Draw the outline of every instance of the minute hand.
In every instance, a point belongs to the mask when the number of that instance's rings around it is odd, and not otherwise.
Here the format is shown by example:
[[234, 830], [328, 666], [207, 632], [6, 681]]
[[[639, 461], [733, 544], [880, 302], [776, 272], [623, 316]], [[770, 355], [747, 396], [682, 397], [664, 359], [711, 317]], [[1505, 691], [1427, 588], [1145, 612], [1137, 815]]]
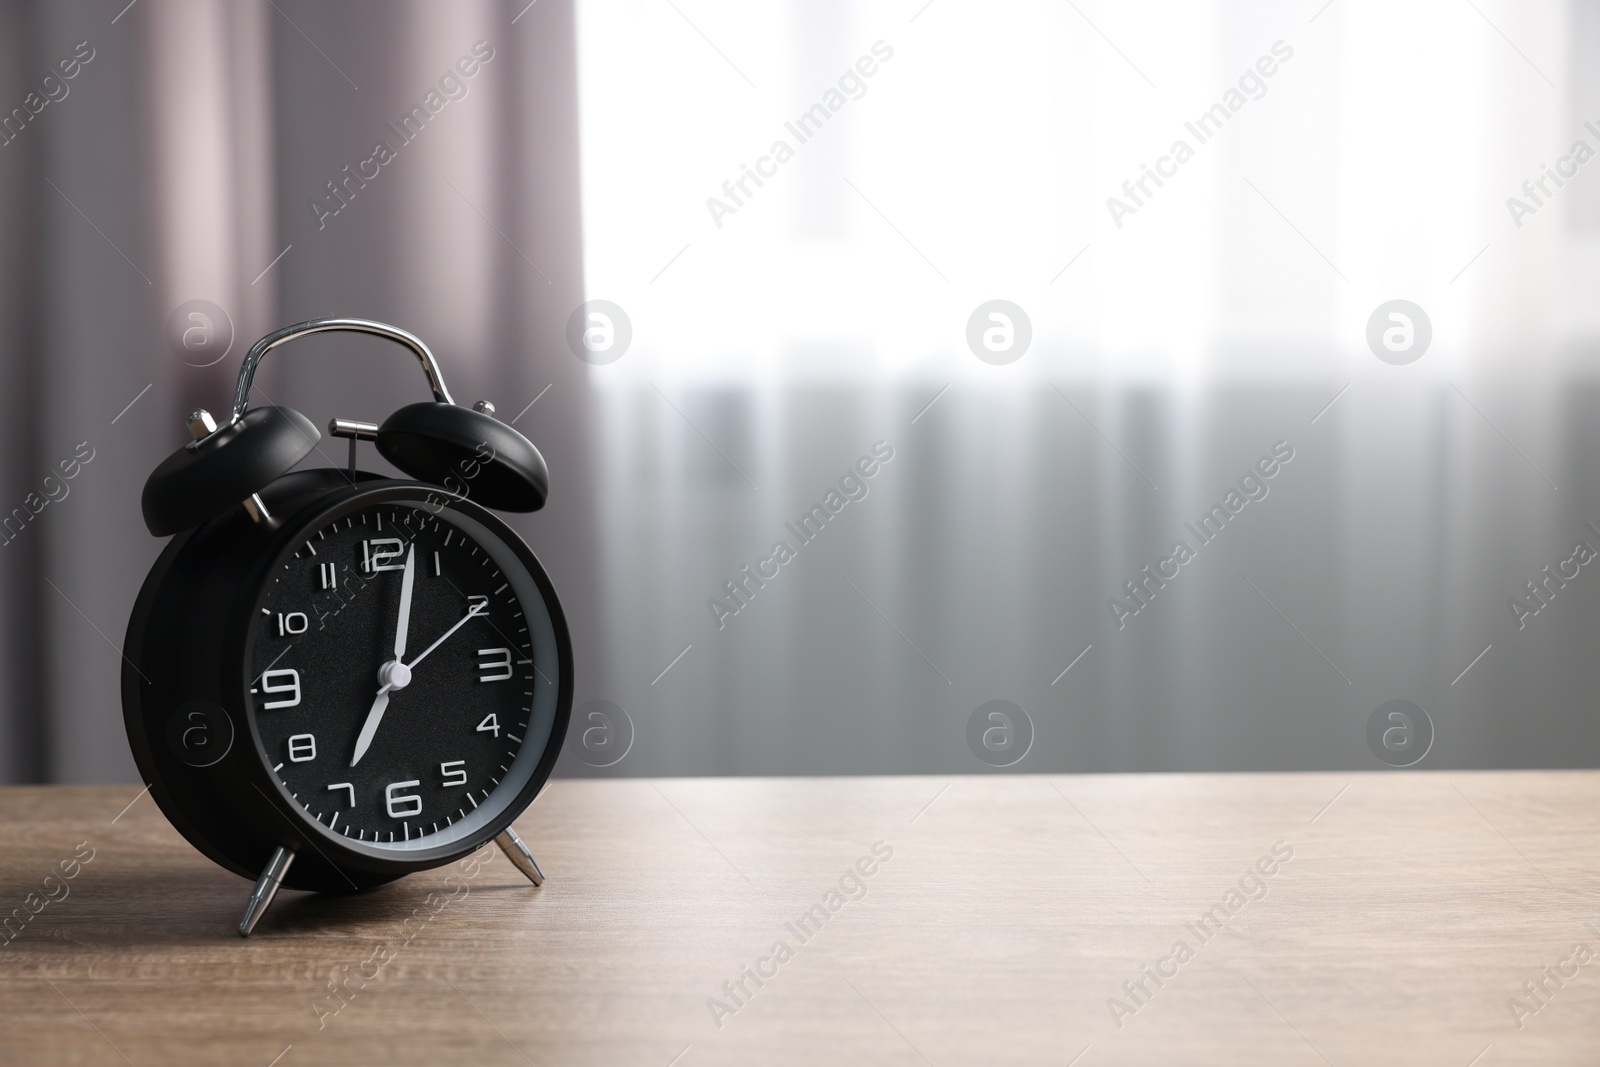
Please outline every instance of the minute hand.
[[408, 669], [413, 669], [434, 650], [464, 625], [472, 618], [488, 607], [485, 603], [480, 602], [474, 604], [467, 614], [461, 618], [407, 665]]
[[394, 661], [403, 662], [405, 656], [415, 578], [415, 543], [410, 546], [405, 563], [400, 597], [394, 646]]

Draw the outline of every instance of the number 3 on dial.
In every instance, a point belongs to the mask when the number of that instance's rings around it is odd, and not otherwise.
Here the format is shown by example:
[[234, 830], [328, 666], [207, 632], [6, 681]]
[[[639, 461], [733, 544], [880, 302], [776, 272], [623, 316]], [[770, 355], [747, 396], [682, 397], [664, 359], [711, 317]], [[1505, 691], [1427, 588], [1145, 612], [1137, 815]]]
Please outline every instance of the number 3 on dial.
[[479, 682], [491, 682], [507, 680], [513, 678], [512, 653], [508, 648], [477, 649], [479, 677]]

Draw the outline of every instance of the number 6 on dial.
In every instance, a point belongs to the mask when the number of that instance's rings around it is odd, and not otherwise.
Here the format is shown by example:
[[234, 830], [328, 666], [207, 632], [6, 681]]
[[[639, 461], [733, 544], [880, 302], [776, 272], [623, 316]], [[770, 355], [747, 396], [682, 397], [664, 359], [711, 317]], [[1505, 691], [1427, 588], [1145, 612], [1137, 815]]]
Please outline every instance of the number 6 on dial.
[[386, 788], [386, 807], [390, 818], [403, 818], [419, 815], [422, 810], [422, 801], [418, 794], [397, 794], [396, 790], [421, 785], [416, 779], [389, 784]]

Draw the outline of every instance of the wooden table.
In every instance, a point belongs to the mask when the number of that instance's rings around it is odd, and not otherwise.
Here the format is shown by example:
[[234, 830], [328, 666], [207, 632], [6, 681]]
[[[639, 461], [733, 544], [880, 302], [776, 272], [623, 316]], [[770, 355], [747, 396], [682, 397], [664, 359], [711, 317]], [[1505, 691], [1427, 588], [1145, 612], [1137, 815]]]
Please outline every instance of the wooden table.
[[492, 848], [481, 863], [420, 874], [362, 896], [329, 898], [284, 892], [249, 941], [233, 932], [250, 886], [199, 857], [133, 787], [0, 789], [0, 915], [44, 899], [52, 870], [52, 900], [0, 948], [0, 1062], [94, 1064], [603, 1064], [609, 1067], [728, 1064], [1424, 1064], [1597, 1063], [1600, 1050], [1600, 772], [1464, 773], [556, 781], [517, 824], [549, 877], [535, 890]]

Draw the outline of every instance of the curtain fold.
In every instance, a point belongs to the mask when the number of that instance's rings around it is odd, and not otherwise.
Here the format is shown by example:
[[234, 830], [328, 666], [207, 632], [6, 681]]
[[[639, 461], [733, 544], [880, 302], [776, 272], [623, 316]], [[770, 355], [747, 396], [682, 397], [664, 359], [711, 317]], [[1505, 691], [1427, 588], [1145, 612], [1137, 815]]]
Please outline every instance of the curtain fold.
[[[548, 383], [552, 392], [516, 424], [544, 450], [555, 477], [548, 511], [515, 521], [567, 591], [589, 581], [581, 377], [561, 341], [566, 314], [582, 300], [571, 3], [546, 0], [513, 24], [520, 7], [493, 1], [319, 4], [305, 0], [143, 0], [131, 6], [37, 1], [0, 6], [0, 110], [22, 105], [61, 58], [93, 53], [0, 155], [0, 240], [0, 510], [23, 509], [0, 548], [0, 782], [133, 780], [119, 709], [120, 647], [131, 603], [162, 544], [143, 530], [138, 500], [146, 474], [184, 438], [183, 415], [194, 407], [226, 408], [242, 355], [256, 337], [290, 321], [337, 313], [394, 321], [429, 340], [461, 400], [490, 399], [508, 419]], [[321, 426], [334, 416], [374, 419], [425, 395], [420, 375], [370, 341], [320, 339], [273, 355], [254, 400], [292, 405]], [[410, 143], [400, 144], [392, 127], [480, 42], [495, 55]], [[312, 207], [385, 139], [399, 152], [331, 218]], [[343, 449], [325, 446], [307, 464], [344, 463]], [[72, 480], [43, 478], [82, 455]], [[391, 472], [369, 448], [363, 466]], [[568, 609], [581, 640], [584, 613]], [[225, 355], [215, 340], [232, 333]]]

